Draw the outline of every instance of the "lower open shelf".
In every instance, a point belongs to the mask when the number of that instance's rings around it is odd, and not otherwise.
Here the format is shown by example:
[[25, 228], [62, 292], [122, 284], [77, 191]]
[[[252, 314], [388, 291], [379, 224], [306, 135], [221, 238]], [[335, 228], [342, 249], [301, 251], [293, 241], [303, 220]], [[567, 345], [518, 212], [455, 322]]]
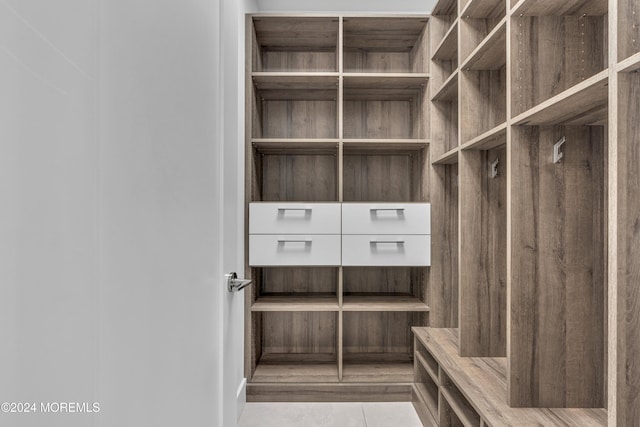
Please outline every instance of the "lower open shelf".
[[411, 383], [413, 380], [413, 360], [411, 354], [393, 353], [353, 353], [344, 355], [342, 382], [379, 383]]
[[252, 382], [257, 383], [335, 383], [339, 381], [338, 372], [338, 367], [336, 354], [326, 353], [318, 354], [263, 354], [259, 362], [253, 375]]

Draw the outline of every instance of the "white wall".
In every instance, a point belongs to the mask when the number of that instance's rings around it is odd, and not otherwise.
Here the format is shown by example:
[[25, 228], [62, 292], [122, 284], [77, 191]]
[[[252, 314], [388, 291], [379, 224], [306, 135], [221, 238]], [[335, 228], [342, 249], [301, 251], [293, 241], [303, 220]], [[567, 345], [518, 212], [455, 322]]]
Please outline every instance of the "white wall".
[[100, 160], [101, 200], [100, 214], [101, 284], [100, 306], [101, 320], [100, 399], [104, 407], [99, 420], [99, 426], [216, 426], [220, 417], [219, 318], [222, 277], [220, 258], [219, 204], [221, 152], [219, 136], [219, 37], [220, 15], [218, 0], [106, 0], [101, 2], [100, 108], [101, 144]]
[[[98, 320], [98, 161], [97, 58], [98, 37], [97, 0], [61, 0], [54, 2], [34, 0], [7, 0], [0, 3], [0, 402], [26, 402], [93, 401], [97, 400]], [[92, 426], [96, 417], [88, 415], [0, 414], [0, 426]]]
[[[221, 138], [224, 161], [224, 186], [222, 190], [224, 206], [221, 226], [224, 234], [225, 247], [222, 254], [223, 268], [225, 272], [236, 271], [241, 277], [244, 272], [244, 85], [244, 66], [245, 62], [244, 45], [245, 13], [258, 10], [254, 0], [222, 0], [221, 19], [221, 56], [222, 60], [221, 83], [223, 90], [223, 102], [221, 128]], [[229, 427], [235, 425], [246, 400], [246, 391], [244, 375], [244, 292], [233, 294], [224, 292], [222, 297], [223, 305], [221, 322], [223, 326], [221, 347], [223, 351], [222, 367], [224, 390], [234, 390], [234, 393], [223, 392], [223, 421], [222, 426]]]

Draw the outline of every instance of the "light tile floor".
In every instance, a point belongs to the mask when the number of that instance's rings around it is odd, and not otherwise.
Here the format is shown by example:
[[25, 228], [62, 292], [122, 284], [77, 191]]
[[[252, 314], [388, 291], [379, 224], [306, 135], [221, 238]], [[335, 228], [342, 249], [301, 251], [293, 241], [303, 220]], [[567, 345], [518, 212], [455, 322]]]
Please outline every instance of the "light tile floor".
[[398, 403], [247, 403], [240, 418], [238, 427], [422, 427], [420, 421], [411, 403], [405, 402]]

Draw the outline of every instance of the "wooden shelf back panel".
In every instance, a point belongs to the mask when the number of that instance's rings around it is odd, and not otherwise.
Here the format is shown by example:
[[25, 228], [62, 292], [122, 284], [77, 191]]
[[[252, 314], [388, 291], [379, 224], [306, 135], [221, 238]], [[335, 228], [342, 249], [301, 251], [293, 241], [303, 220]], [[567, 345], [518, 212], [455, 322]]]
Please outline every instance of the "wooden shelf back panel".
[[360, 152], [356, 150], [344, 151], [343, 200], [351, 202], [362, 201], [388, 202], [427, 201], [428, 182], [426, 178], [426, 149], [418, 152], [414, 151], [404, 154]]
[[348, 72], [413, 72], [422, 73], [427, 72], [426, 59], [427, 46], [426, 29], [428, 17], [402, 18], [380, 17], [345, 17], [344, 22], [344, 70]]
[[336, 340], [337, 334], [337, 314], [329, 312], [263, 312], [259, 314], [262, 318], [262, 354], [313, 354], [322, 353], [337, 354]]
[[373, 361], [379, 359], [381, 354], [387, 353], [392, 354], [403, 354], [412, 359], [413, 349], [413, 340], [410, 330], [411, 326], [426, 325], [426, 313], [406, 312], [346, 312], [342, 314], [344, 318], [343, 337], [343, 349], [346, 361], [347, 353], [374, 353]]
[[337, 61], [339, 22], [338, 17], [303, 17], [257, 16], [253, 18], [255, 39], [253, 61], [253, 71], [337, 71]]
[[[511, 228], [511, 261], [510, 354], [510, 402], [512, 406], [559, 407], [601, 407], [606, 403], [604, 398], [605, 253], [605, 155], [607, 148], [603, 127], [514, 127], [512, 131], [512, 202], [511, 222], [518, 225]], [[563, 146], [563, 157], [559, 163], [552, 163], [553, 146], [563, 136], [567, 138]]]
[[598, 74], [607, 68], [607, 17], [596, 16], [562, 17], [549, 16], [537, 17], [525, 17], [512, 17], [511, 63], [515, 64], [512, 68], [512, 115], [516, 116], [569, 89], [573, 86]]
[[636, 0], [618, 0], [618, 23], [616, 31], [618, 32], [618, 38], [617, 42], [618, 46], [618, 61], [621, 61], [635, 54], [640, 53], [640, 3]]
[[294, 155], [268, 154], [270, 155], [261, 155], [261, 168], [260, 183], [262, 201], [337, 201], [337, 155], [308, 155], [304, 154]]
[[506, 3], [505, 0], [469, 0], [467, 4], [463, 9], [460, 16], [467, 18], [489, 18], [504, 15], [506, 7]]
[[[488, 151], [462, 151], [460, 158], [460, 251], [459, 255], [461, 268], [459, 278], [460, 316], [460, 356], [495, 357], [506, 357], [507, 317], [507, 208], [507, 153], [505, 145]], [[491, 164], [498, 159], [497, 175], [492, 177]]]
[[460, 81], [460, 114], [464, 119], [460, 121], [461, 140], [463, 144], [506, 121], [506, 112], [507, 100], [506, 85], [507, 75], [506, 68], [493, 71], [462, 71]]

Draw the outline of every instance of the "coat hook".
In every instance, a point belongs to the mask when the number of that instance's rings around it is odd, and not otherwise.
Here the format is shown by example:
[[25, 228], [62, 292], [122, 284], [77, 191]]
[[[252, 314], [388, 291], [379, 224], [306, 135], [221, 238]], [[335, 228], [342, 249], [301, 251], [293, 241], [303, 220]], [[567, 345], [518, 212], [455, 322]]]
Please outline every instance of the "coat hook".
[[491, 178], [495, 178], [498, 174], [498, 170], [499, 158], [496, 158], [494, 162], [491, 163]]
[[561, 159], [562, 159], [564, 154], [561, 150], [561, 146], [566, 142], [566, 138], [564, 136], [554, 144], [553, 151], [553, 162], [555, 163], [559, 163]]

